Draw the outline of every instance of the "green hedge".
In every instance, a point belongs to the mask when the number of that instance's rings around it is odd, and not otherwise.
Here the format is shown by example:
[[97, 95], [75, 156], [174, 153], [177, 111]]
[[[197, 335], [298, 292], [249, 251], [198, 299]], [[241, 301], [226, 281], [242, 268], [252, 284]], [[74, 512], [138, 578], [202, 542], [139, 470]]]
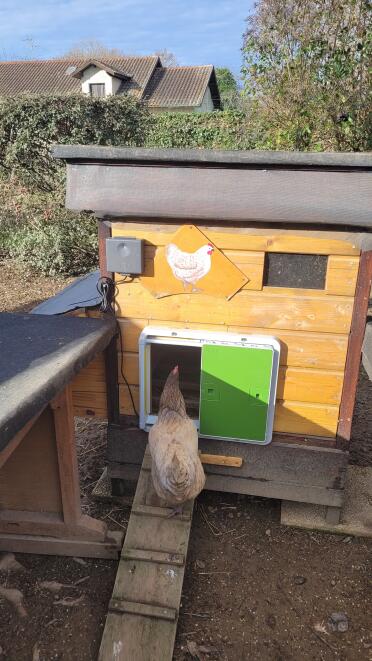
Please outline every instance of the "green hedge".
[[149, 114], [144, 106], [129, 96], [109, 97], [105, 99], [79, 95], [58, 96], [37, 95], [39, 96], [21, 96], [4, 99], [0, 102], [0, 165], [9, 175], [18, 176], [21, 180], [34, 188], [52, 191], [57, 186], [62, 169], [59, 162], [50, 157], [50, 146], [54, 143], [59, 143], [139, 146], [143, 144], [146, 138]]
[[231, 111], [208, 113], [172, 113], [150, 114], [145, 106], [128, 96], [116, 96], [103, 99], [80, 95], [62, 96], [22, 96], [0, 100], [0, 254], [14, 257], [30, 268], [49, 274], [78, 274], [93, 268], [97, 260], [96, 221], [87, 214], [74, 214], [64, 209], [64, 165], [51, 157], [50, 146], [54, 143], [142, 146], [155, 147], [180, 147], [234, 149], [250, 148], [255, 145], [249, 135], [249, 123], [244, 113]]
[[200, 113], [161, 113], [152, 115], [148, 125], [148, 130], [145, 144], [150, 147], [201, 148], [234, 150], [235, 149], [254, 149], [254, 143], [249, 130], [249, 122], [246, 114], [236, 111], [222, 111], [224, 112]]
[[0, 101], [0, 254], [13, 257], [30, 269], [34, 269], [47, 275], [83, 273], [95, 267], [98, 257], [96, 220], [87, 214], [75, 214], [64, 209], [65, 166], [51, 157], [50, 146], [54, 143], [117, 145], [137, 146], [144, 144], [149, 116], [147, 109], [131, 97], [123, 96], [104, 99], [87, 97], [82, 95], [60, 96], [41, 96], [11, 97]]
[[41, 96], [11, 97], [0, 101], [0, 254], [15, 257], [26, 266], [48, 275], [82, 273], [94, 267], [97, 260], [97, 242], [96, 221], [87, 214], [74, 214], [64, 209], [64, 165], [50, 156], [50, 145], [56, 143], [142, 146], [155, 147], [179, 147], [233, 149], [250, 148], [254, 146], [248, 130], [249, 123], [244, 113], [231, 111], [210, 113], [172, 113], [150, 114], [144, 106], [128, 96], [110, 97], [103, 99], [80, 95], [62, 96]]
[[22, 96], [4, 99], [0, 103], [0, 166], [9, 176], [16, 176], [30, 187], [48, 191], [54, 190], [59, 185], [63, 169], [59, 162], [50, 157], [50, 144], [57, 143], [167, 147], [233, 149], [249, 149], [255, 146], [249, 131], [249, 122], [245, 113], [233, 111], [206, 113], [170, 113], [150, 114], [146, 107], [129, 96], [113, 96], [102, 99], [82, 95], [60, 96]]

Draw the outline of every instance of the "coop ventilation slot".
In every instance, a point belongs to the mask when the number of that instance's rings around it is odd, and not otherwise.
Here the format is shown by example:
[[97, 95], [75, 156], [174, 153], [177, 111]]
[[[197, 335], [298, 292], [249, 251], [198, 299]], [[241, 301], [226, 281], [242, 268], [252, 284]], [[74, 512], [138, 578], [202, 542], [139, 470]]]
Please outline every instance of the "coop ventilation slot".
[[294, 254], [269, 252], [265, 254], [265, 260], [263, 284], [266, 286], [275, 287], [313, 289], [324, 290], [325, 284], [328, 258], [326, 255], [312, 254]]
[[195, 422], [201, 436], [263, 444], [270, 443], [272, 436], [280, 347], [279, 342], [271, 336], [243, 335], [152, 327], [148, 326], [141, 333], [139, 344], [140, 366], [140, 427], [149, 430], [157, 418], [160, 397], [166, 378], [173, 367], [179, 364], [180, 376], [180, 386], [184, 396], [188, 414]]

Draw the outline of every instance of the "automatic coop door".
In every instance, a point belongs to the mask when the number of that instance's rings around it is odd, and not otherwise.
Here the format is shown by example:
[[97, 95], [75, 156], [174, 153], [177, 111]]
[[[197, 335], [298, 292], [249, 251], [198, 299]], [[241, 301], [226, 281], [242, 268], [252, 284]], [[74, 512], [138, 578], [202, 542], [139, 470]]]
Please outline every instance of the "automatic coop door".
[[170, 370], [176, 364], [180, 365], [181, 387], [186, 403], [188, 414], [193, 418], [201, 436], [261, 444], [268, 444], [272, 438], [280, 349], [280, 343], [274, 338], [269, 336], [247, 335], [150, 327], [146, 327], [142, 332], [139, 343], [140, 365], [140, 427], [149, 430], [156, 420], [161, 390]]

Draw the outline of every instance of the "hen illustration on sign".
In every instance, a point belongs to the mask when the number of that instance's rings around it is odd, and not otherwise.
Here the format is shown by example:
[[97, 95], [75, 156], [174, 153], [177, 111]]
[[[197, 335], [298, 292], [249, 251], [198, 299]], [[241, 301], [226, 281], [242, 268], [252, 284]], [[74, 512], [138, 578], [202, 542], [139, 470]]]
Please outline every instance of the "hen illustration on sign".
[[202, 278], [208, 274], [211, 268], [211, 256], [214, 250], [213, 244], [209, 243], [203, 246], [192, 253], [186, 252], [177, 247], [173, 242], [166, 246], [165, 252], [167, 261], [172, 270], [174, 276], [183, 283], [185, 290], [190, 283], [192, 286], [192, 292], [200, 290], [194, 285]]
[[143, 286], [147, 288], [153, 296], [159, 298], [175, 294], [195, 294], [200, 293], [229, 299], [247, 283], [249, 279], [212, 243], [204, 233], [194, 226], [186, 225], [178, 229], [166, 245], [157, 248], [153, 260], [146, 258], [145, 273], [140, 279]]

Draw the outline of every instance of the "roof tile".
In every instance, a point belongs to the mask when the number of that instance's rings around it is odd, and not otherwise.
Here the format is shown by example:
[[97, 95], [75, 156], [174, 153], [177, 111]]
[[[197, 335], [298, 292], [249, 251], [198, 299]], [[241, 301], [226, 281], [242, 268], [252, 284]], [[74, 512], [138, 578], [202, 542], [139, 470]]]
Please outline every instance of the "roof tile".
[[150, 107], [184, 107], [197, 106], [201, 105], [206, 90], [213, 70], [212, 64], [206, 66], [164, 67], [156, 69], [145, 92], [144, 98]]
[[[114, 70], [130, 77], [122, 80], [118, 93], [130, 93], [138, 99], [142, 99], [152, 108], [196, 107], [202, 103], [207, 86], [211, 83], [214, 91], [213, 96], [215, 107], [219, 107], [219, 96], [212, 65], [200, 66], [162, 67], [158, 56], [130, 56], [126, 57], [101, 58], [102, 63]], [[72, 74], [91, 61], [91, 58], [80, 59], [28, 60], [22, 61], [0, 62], [0, 96], [12, 96], [25, 93], [38, 94], [58, 94], [79, 93], [81, 89], [81, 80]]]
[[[0, 96], [11, 96], [24, 93], [44, 94], [53, 93], [61, 94], [70, 93], [79, 93], [81, 89], [81, 81], [73, 77], [71, 67], [78, 69], [83, 66], [85, 62], [89, 62], [91, 58], [86, 59], [32, 60], [5, 62], [0, 62]], [[130, 81], [123, 81], [123, 91], [130, 91], [140, 98], [159, 61], [158, 56], [105, 58], [104, 63], [132, 77]]]

